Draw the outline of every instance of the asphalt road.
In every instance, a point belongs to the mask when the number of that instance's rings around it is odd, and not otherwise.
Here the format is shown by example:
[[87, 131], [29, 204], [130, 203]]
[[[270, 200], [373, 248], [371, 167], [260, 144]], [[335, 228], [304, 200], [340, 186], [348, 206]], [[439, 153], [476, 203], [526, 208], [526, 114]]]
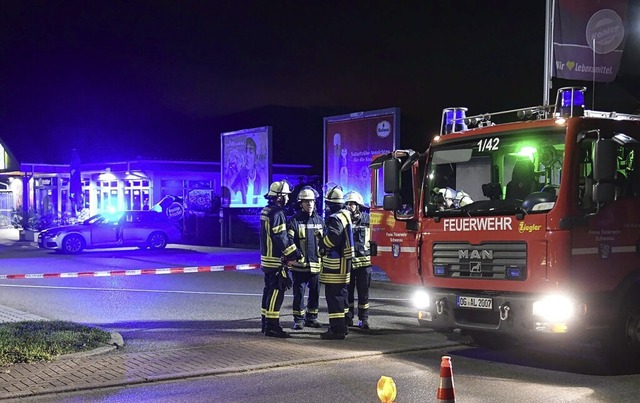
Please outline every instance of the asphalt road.
[[[529, 345], [501, 351], [492, 351], [467, 345], [468, 339], [455, 334], [449, 336], [458, 346], [441, 350], [427, 349], [423, 343], [430, 333], [419, 328], [412, 309], [407, 302], [408, 290], [378, 284], [372, 288], [371, 314], [372, 334], [415, 333], [415, 352], [293, 366], [203, 378], [36, 398], [35, 401], [309, 401], [343, 400], [348, 401], [376, 401], [375, 383], [382, 374], [395, 378], [399, 390], [398, 401], [434, 401], [438, 382], [440, 357], [447, 353], [453, 357], [456, 392], [460, 401], [568, 401], [583, 402], [636, 401], [640, 391], [640, 370], [634, 369], [620, 374], [606, 364], [591, 346], [558, 347]], [[199, 346], [214, 334], [218, 337], [241, 338], [259, 328], [259, 312], [262, 278], [259, 270], [237, 272], [101, 277], [0, 280], [0, 303], [47, 318], [93, 324], [123, 334], [128, 352], [167, 350]], [[181, 247], [174, 245], [163, 251], [142, 251], [134, 249], [94, 251], [75, 256], [68, 256], [35, 249], [27, 244], [1, 245], [0, 274], [112, 270], [256, 263], [257, 251]], [[282, 322], [285, 327], [292, 325], [290, 293], [282, 308]], [[296, 342], [318, 339], [318, 332], [305, 330], [296, 334]], [[362, 337], [363, 343], [371, 343], [375, 338]], [[326, 313], [321, 313], [320, 320], [327, 323]]]
[[458, 402], [481, 402], [485, 403], [504, 402], [577, 402], [581, 403], [600, 402], [636, 402], [640, 389], [637, 376], [604, 377], [551, 370], [470, 357], [466, 353], [471, 349], [462, 346], [455, 348], [439, 349], [310, 364], [184, 380], [64, 394], [20, 400], [26, 402], [63, 401], [68, 402], [252, 402], [260, 403], [289, 402], [377, 402], [376, 384], [381, 375], [392, 377], [397, 387], [397, 402], [435, 402], [440, 379], [439, 362], [444, 354], [452, 357], [455, 394]]

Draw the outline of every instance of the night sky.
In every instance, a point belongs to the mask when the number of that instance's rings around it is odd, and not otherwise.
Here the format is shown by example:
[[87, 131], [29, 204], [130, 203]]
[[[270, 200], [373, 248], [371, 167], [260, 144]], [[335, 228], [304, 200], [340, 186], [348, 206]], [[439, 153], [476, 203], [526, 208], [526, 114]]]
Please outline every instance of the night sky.
[[[85, 160], [120, 160], [137, 156], [218, 160], [220, 130], [238, 130], [260, 121], [228, 120], [221, 126], [219, 117], [259, 108], [285, 106], [321, 116], [309, 135], [321, 145], [323, 113], [361, 111], [400, 106], [404, 118], [419, 122], [408, 136], [423, 136], [422, 128], [437, 127], [442, 107], [467, 105], [474, 114], [542, 103], [544, 32], [544, 1], [323, 1], [319, 2], [281, 1], [38, 1], [2, 0], [0, 10], [0, 138], [17, 148], [41, 144], [47, 158], [63, 159], [74, 146]], [[615, 84], [637, 89], [640, 72], [640, 27], [628, 39], [620, 79]], [[285, 138], [274, 129], [274, 143], [294, 143], [300, 138]], [[638, 8], [633, 0], [629, 14], [637, 19]]]

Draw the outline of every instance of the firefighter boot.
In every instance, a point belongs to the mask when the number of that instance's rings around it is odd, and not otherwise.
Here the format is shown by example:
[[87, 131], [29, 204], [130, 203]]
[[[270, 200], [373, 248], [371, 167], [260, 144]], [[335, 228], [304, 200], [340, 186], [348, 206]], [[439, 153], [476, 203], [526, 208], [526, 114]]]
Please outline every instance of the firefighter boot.
[[323, 326], [314, 318], [307, 318], [304, 323], [305, 326], [312, 328], [319, 328]]
[[303, 330], [304, 328], [304, 323], [302, 319], [295, 319], [293, 327], [294, 330]]
[[292, 336], [283, 330], [280, 324], [278, 319], [266, 319], [265, 325], [265, 336], [269, 337], [284, 338], [289, 338]]
[[291, 338], [291, 335], [283, 330], [282, 328], [267, 328], [265, 332], [265, 336], [269, 337], [282, 338]]
[[345, 323], [347, 327], [353, 327], [354, 325], [353, 317], [353, 313], [349, 312], [345, 315]]

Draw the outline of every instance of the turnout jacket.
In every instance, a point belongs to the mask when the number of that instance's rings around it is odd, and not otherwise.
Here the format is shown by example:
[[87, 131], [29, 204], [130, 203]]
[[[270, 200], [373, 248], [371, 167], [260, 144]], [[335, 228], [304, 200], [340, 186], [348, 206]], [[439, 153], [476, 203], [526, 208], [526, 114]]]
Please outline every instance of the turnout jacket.
[[328, 217], [326, 221], [326, 232], [323, 238], [320, 246], [324, 249], [326, 254], [322, 260], [322, 269], [320, 275], [320, 282], [327, 284], [348, 284], [350, 281], [351, 261], [354, 255], [351, 213], [348, 209], [342, 208]]
[[316, 273], [320, 273], [321, 265], [321, 258], [319, 254], [318, 239], [315, 234], [317, 230], [324, 236], [324, 220], [314, 210], [311, 215], [303, 211], [297, 212], [289, 221], [287, 227], [288, 234], [292, 239], [303, 256], [290, 267], [291, 271]]
[[365, 212], [361, 212], [359, 217], [357, 220], [353, 220], [353, 226], [354, 246], [355, 252], [352, 264], [353, 269], [371, 266], [370, 245], [370, 221], [369, 214]]
[[261, 269], [265, 272], [280, 269], [283, 264], [281, 260], [283, 256], [288, 260], [296, 260], [300, 258], [300, 253], [293, 241], [289, 236], [286, 229], [286, 217], [283, 208], [276, 205], [270, 204], [263, 208], [260, 214], [260, 234]]

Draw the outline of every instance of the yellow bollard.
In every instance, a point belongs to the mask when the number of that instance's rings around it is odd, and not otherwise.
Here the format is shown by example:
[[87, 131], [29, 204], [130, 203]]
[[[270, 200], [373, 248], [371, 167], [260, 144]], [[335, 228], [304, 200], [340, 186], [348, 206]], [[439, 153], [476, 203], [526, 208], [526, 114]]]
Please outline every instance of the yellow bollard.
[[382, 403], [391, 403], [395, 402], [397, 391], [395, 383], [391, 377], [381, 376], [377, 384], [377, 393], [379, 398]]

